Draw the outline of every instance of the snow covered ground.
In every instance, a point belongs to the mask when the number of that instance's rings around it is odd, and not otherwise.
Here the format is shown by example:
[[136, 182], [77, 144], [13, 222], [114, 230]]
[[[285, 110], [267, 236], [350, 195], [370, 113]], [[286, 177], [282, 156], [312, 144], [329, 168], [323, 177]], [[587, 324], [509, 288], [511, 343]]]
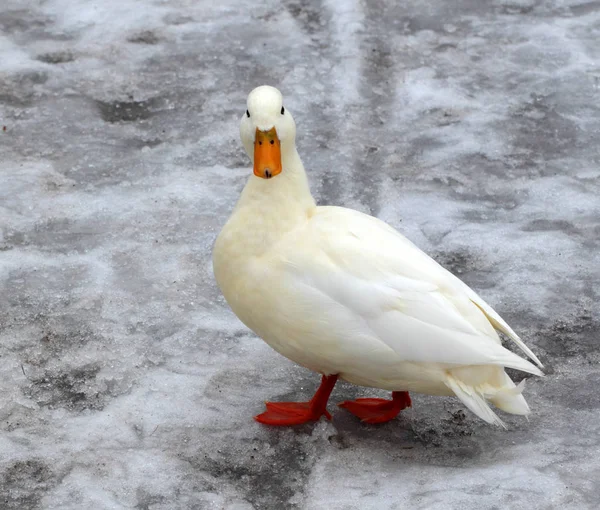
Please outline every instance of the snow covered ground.
[[[0, 280], [0, 509], [324, 509], [328, 510], [600, 508], [600, 318], [600, 1], [516, 0], [259, 0], [3, 0], [0, 6]], [[363, 425], [340, 409], [332, 421], [285, 430], [267, 428], [252, 421], [266, 400], [306, 399], [314, 392], [319, 377], [281, 358], [242, 326], [226, 305], [213, 281], [210, 250], [250, 171], [236, 131], [248, 91], [264, 82], [280, 87], [297, 122], [299, 146], [318, 202], [359, 208], [388, 221], [470, 284], [508, 320], [546, 364], [548, 377], [529, 380], [525, 393], [534, 413], [529, 420], [502, 414], [510, 430], [497, 430], [477, 420], [455, 399], [413, 395], [414, 407], [393, 422], [379, 427]], [[384, 393], [338, 384], [330, 405], [344, 399]]]

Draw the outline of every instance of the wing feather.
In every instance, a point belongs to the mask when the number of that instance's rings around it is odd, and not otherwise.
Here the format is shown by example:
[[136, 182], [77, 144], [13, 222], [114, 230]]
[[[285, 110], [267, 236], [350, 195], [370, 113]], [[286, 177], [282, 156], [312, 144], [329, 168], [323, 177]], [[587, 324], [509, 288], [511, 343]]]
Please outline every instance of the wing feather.
[[297, 242], [288, 243], [295, 248], [283, 257], [294, 276], [358, 315], [371, 333], [392, 349], [406, 361], [464, 365], [492, 364], [515, 368], [540, 375], [539, 369], [502, 346], [493, 328], [511, 332], [508, 336], [539, 364], [539, 360], [533, 354], [492, 309], [464, 284], [396, 231], [380, 220], [353, 210], [333, 207], [322, 207], [308, 223], [309, 232], [302, 231], [298, 234], [305, 244], [301, 250]]

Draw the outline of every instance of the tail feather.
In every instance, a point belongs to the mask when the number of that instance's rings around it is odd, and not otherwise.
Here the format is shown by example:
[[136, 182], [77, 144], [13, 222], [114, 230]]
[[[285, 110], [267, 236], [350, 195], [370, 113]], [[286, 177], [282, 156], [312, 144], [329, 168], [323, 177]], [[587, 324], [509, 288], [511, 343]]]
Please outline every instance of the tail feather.
[[495, 329], [500, 331], [513, 341], [539, 368], [543, 368], [543, 364], [533, 352], [521, 339], [514, 331], [502, 318], [498, 313], [471, 289], [467, 285], [463, 284], [471, 300], [485, 315]]
[[475, 386], [467, 384], [452, 373], [448, 373], [445, 383], [468, 408], [479, 417], [488, 423], [506, 428], [505, 424], [496, 414], [489, 405], [488, 400], [498, 408], [510, 414], [525, 415], [530, 414], [530, 409], [522, 394], [525, 386], [525, 379], [516, 385], [502, 369], [500, 385], [493, 385], [486, 383]]
[[482, 393], [478, 392], [475, 388], [465, 385], [453, 377], [449, 375], [446, 380], [446, 384], [466, 406], [468, 408], [480, 418], [490, 424], [496, 425], [506, 429], [507, 428], [505, 424], [490, 407]]
[[490, 397], [490, 401], [498, 408], [510, 414], [522, 415], [526, 415], [530, 414], [530, 409], [525, 399], [522, 394], [525, 386], [525, 380], [522, 380], [516, 387], [512, 380], [505, 374], [507, 382], [510, 381], [511, 387], [500, 390], [494, 395]]
[[496, 366], [500, 365], [507, 368], [511, 368], [542, 377], [545, 376], [543, 372], [529, 361], [524, 359], [510, 351], [504, 348], [501, 354], [499, 352], [494, 362]]

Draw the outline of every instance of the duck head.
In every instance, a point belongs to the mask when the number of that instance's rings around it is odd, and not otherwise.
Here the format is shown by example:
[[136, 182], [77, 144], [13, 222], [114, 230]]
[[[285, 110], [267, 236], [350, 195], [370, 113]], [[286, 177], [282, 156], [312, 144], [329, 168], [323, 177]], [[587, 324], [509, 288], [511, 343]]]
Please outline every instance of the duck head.
[[254, 175], [261, 178], [268, 179], [275, 177], [282, 172], [286, 165], [286, 160], [295, 150], [295, 142], [296, 128], [294, 120], [289, 112], [283, 105], [283, 97], [279, 90], [270, 86], [260, 86], [251, 91], [247, 100], [247, 109], [240, 122], [240, 136], [245, 149], [253, 164]]

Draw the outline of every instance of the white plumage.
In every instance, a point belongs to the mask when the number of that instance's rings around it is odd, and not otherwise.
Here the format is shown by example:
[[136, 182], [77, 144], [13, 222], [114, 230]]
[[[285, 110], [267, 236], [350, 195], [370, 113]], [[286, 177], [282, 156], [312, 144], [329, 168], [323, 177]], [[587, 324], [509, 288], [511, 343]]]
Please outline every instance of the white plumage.
[[317, 207], [311, 195], [304, 169], [295, 147], [295, 124], [289, 112], [283, 113], [281, 93], [272, 87], [259, 87], [249, 95], [248, 114], [241, 119], [241, 137], [248, 154], [253, 157], [255, 131], [275, 128], [281, 144], [282, 173], [270, 179], [251, 176], [231, 217], [216, 241], [213, 260], [216, 279], [232, 309], [244, 323], [276, 350], [293, 361], [325, 375], [336, 374], [351, 383], [396, 391], [413, 391], [438, 395], [455, 395], [472, 411], [488, 423], [502, 424], [488, 402], [509, 413], [528, 414], [529, 408], [522, 395], [523, 384], [516, 386], [503, 370], [508, 367], [537, 375], [544, 375], [536, 366], [503, 347], [496, 331], [502, 331], [541, 368], [540, 361], [498, 314], [471, 289], [383, 221], [354, 210], [337, 207]]

